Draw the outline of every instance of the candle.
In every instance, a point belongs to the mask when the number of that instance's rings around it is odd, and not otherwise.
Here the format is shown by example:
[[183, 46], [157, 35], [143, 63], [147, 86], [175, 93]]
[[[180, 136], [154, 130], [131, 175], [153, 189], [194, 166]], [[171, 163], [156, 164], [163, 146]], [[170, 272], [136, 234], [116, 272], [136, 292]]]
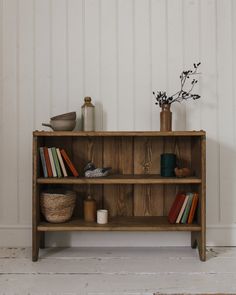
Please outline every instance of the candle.
[[97, 223], [100, 224], [106, 224], [108, 221], [108, 210], [102, 209], [98, 210], [97, 211]]

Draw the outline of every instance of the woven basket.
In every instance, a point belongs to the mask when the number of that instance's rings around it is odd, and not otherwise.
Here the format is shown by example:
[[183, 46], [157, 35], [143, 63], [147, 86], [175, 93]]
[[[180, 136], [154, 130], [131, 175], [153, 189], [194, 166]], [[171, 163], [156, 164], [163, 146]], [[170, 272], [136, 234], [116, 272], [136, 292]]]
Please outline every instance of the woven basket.
[[40, 203], [41, 211], [47, 221], [53, 223], [62, 223], [67, 221], [71, 219], [76, 202], [76, 193], [72, 191], [68, 191], [64, 193], [49, 193], [47, 192], [41, 193], [40, 198]]

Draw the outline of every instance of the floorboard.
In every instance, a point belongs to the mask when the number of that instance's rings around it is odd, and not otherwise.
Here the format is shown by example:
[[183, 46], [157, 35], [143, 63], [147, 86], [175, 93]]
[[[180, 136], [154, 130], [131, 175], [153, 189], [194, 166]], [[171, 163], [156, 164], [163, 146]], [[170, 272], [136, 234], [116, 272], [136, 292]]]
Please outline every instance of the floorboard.
[[40, 250], [40, 260], [35, 263], [31, 261], [31, 248], [0, 248], [0, 294], [9, 295], [16, 294], [49, 295], [88, 295], [142, 295], [165, 294], [236, 294], [236, 248], [226, 247], [207, 248], [207, 262], [200, 262], [197, 251], [187, 247], [164, 247], [162, 248], [51, 248]]

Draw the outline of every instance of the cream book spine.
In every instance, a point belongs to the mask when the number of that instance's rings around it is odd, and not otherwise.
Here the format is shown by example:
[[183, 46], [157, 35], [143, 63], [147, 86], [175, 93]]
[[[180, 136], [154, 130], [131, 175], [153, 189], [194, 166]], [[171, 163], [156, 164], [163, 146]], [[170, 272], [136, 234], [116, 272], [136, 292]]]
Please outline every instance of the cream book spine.
[[184, 202], [177, 218], [176, 223], [180, 223], [181, 218], [186, 207], [189, 197], [189, 195], [186, 195]]
[[64, 163], [61, 155], [60, 150], [58, 147], [56, 150], [60, 164], [64, 177], [67, 177], [68, 176]]

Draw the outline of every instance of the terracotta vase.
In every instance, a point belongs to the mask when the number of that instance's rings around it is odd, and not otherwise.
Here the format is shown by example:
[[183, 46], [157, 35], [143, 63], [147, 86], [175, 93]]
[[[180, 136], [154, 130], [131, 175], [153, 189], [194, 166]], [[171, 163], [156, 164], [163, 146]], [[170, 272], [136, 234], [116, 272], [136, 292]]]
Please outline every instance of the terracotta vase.
[[170, 109], [170, 104], [163, 104], [162, 107], [162, 109], [160, 113], [160, 131], [172, 131], [172, 113]]

